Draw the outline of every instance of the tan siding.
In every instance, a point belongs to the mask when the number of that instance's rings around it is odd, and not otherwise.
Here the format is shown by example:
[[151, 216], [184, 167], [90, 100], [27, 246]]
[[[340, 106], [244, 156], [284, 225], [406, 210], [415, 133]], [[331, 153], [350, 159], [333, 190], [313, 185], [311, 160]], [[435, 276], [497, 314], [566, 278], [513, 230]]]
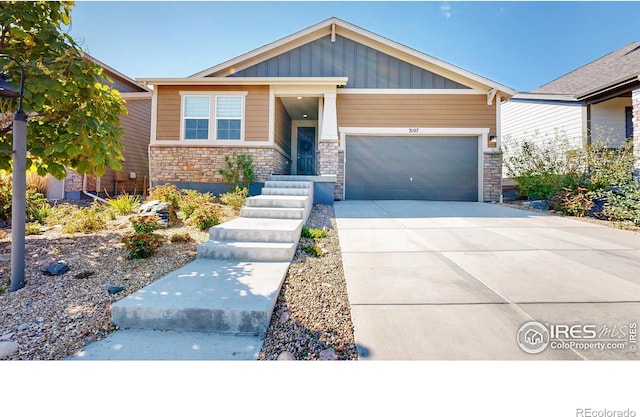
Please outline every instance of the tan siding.
[[[122, 163], [123, 169], [119, 174], [109, 168], [101, 179], [101, 187], [100, 192], [106, 192], [110, 195], [116, 194], [115, 179], [119, 179], [117, 192], [142, 193], [149, 183], [148, 148], [150, 136], [151, 99], [131, 100], [127, 102], [128, 114], [120, 117], [121, 125], [124, 131], [121, 141], [124, 146], [123, 155], [125, 159]], [[134, 181], [129, 179], [129, 172], [135, 172], [137, 177]]]
[[456, 127], [466, 128], [490, 127], [490, 134], [495, 134], [496, 124], [496, 105], [486, 105], [486, 95], [375, 95], [339, 94], [337, 99], [338, 125], [342, 127]]
[[181, 98], [180, 91], [191, 91], [195, 93], [202, 91], [248, 91], [245, 103], [245, 141], [268, 141], [269, 113], [269, 86], [242, 86], [234, 85], [232, 86], [158, 86], [157, 123], [157, 140], [178, 140], [180, 135]]

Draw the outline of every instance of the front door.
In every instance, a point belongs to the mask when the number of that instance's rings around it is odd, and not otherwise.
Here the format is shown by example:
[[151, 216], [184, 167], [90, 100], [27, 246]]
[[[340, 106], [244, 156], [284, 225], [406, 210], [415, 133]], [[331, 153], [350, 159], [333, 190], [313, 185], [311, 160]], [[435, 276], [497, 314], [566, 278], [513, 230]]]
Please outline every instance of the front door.
[[315, 175], [315, 158], [316, 160], [315, 144], [316, 128], [313, 126], [299, 126], [297, 129], [297, 175]]

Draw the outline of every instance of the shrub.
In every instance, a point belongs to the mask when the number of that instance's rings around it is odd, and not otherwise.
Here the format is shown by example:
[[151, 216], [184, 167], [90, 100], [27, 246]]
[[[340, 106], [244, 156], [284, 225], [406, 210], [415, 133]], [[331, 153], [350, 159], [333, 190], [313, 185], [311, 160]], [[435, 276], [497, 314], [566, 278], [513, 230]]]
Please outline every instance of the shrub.
[[111, 198], [107, 199], [108, 205], [112, 208], [119, 214], [124, 215], [131, 214], [136, 207], [140, 204], [140, 197], [136, 195], [130, 195], [126, 193], [118, 195], [116, 198]]
[[201, 193], [195, 190], [183, 190], [183, 194], [180, 201], [179, 206], [182, 219], [185, 220], [189, 219], [189, 218], [195, 210], [199, 206], [206, 203], [212, 203], [215, 201], [215, 197], [209, 193]]
[[41, 227], [40, 223], [36, 222], [30, 222], [25, 224], [25, 233], [27, 236], [30, 235], [36, 235], [42, 233]]
[[253, 167], [253, 162], [251, 154], [245, 154], [233, 153], [233, 154], [225, 156], [225, 167], [219, 170], [220, 173], [228, 184], [231, 192], [239, 187], [248, 189], [250, 185], [255, 177], [255, 173]]
[[231, 192], [221, 194], [219, 198], [222, 203], [231, 207], [235, 210], [238, 211], [243, 207], [246, 201], [246, 197], [248, 194], [248, 189], [244, 188], [236, 187], [234, 191], [229, 191]]
[[301, 248], [301, 249], [308, 254], [315, 257], [320, 257], [324, 255], [324, 254], [321, 248], [317, 245], [307, 244], [309, 245], [303, 244], [302, 243]]
[[11, 176], [4, 173], [0, 173], [0, 220], [8, 220], [11, 216], [12, 194], [12, 181]]
[[182, 233], [176, 233], [170, 236], [170, 242], [175, 243], [183, 243], [192, 242], [194, 239], [186, 232]]
[[96, 207], [87, 207], [83, 208], [77, 208], [71, 212], [69, 217], [62, 221], [62, 231], [69, 234], [78, 233], [89, 233], [102, 230], [106, 227], [106, 221], [102, 214]]
[[584, 186], [592, 191], [600, 189], [604, 189], [611, 186], [621, 186], [632, 183], [635, 158], [633, 154], [633, 142], [627, 141], [618, 148], [609, 148], [604, 144], [597, 142], [586, 147], [586, 157], [588, 165], [587, 176], [587, 180]]
[[181, 195], [180, 190], [174, 185], [166, 183], [168, 184], [160, 185], [156, 186], [149, 189], [149, 193], [148, 200], [157, 200], [169, 203], [171, 208], [175, 211], [179, 210], [179, 206]]
[[160, 227], [158, 222], [162, 219], [155, 215], [144, 215], [142, 216], [134, 216], [129, 219], [132, 224], [135, 233], [150, 233], [156, 230]]
[[28, 172], [26, 178], [27, 189], [30, 189], [43, 195], [46, 195], [47, 191], [50, 181], [49, 177], [43, 177], [39, 175], [35, 172]]
[[37, 222], [43, 224], [50, 215], [52, 211], [50, 204], [46, 201], [43, 201], [38, 205], [35, 201], [27, 206], [27, 216], [26, 214], [27, 221], [33, 222]]
[[599, 218], [616, 222], [629, 223], [635, 226], [640, 226], [640, 185], [633, 183], [623, 186], [609, 188], [605, 190], [600, 190], [590, 193], [591, 197], [599, 206], [600, 210], [595, 211], [594, 215]]
[[327, 234], [325, 230], [319, 229], [307, 228], [305, 225], [302, 229], [301, 233], [301, 237], [310, 238], [316, 241], [322, 238], [326, 237]]
[[206, 203], [196, 208], [190, 217], [188, 223], [204, 231], [220, 223], [220, 219], [221, 215], [219, 207], [212, 203]]
[[579, 217], [582, 217], [589, 213], [594, 204], [593, 201], [587, 193], [587, 189], [580, 187], [576, 189], [564, 188], [562, 194], [558, 197], [557, 208], [567, 215]]
[[130, 257], [134, 259], [138, 259], [147, 258], [155, 254], [162, 245], [163, 243], [163, 237], [153, 233], [133, 233], [122, 238], [122, 244], [123, 242]]

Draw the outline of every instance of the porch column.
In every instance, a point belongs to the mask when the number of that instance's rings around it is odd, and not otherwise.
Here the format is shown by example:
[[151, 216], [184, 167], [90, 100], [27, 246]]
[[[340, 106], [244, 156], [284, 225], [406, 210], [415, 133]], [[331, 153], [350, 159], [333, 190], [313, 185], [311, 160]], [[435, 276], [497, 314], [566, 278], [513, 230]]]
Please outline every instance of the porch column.
[[632, 91], [632, 115], [633, 137], [633, 148], [635, 159], [634, 179], [638, 182], [640, 182], [640, 88]]
[[319, 141], [319, 156], [318, 160], [319, 164], [318, 175], [336, 175], [338, 171], [338, 149], [339, 145], [337, 121], [336, 96], [336, 92], [324, 92], [324, 99], [321, 130], [321, 135]]

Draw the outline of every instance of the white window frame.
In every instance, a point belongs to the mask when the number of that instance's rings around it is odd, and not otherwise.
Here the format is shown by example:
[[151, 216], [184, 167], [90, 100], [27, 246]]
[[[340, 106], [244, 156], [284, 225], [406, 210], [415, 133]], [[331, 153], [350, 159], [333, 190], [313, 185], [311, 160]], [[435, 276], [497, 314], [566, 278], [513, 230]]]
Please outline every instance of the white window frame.
[[[243, 95], [233, 94], [220, 94], [213, 97], [214, 107], [213, 113], [213, 117], [215, 125], [213, 128], [215, 132], [214, 136], [214, 140], [223, 142], [235, 142], [244, 141], [244, 124], [245, 104], [245, 100]], [[223, 117], [218, 117], [217, 114], [218, 98], [241, 98], [241, 114], [239, 118]], [[240, 120], [240, 139], [217, 139], [218, 128], [217, 128], [219, 120]]]
[[[180, 136], [181, 140], [188, 141], [192, 141], [195, 143], [201, 143], [209, 141], [211, 138], [211, 100], [209, 95], [203, 94], [184, 94], [181, 98], [181, 131]], [[186, 120], [187, 118], [185, 114], [186, 107], [185, 103], [188, 98], [209, 98], [209, 113], [208, 117], [187, 117], [190, 119], [205, 120], [209, 120], [208, 127], [208, 132], [207, 139], [187, 139], [185, 136]]]
[[[180, 136], [180, 141], [183, 142], [197, 144], [211, 144], [232, 146], [236, 146], [240, 143], [245, 141], [246, 102], [247, 91], [180, 91], [181, 101]], [[185, 139], [185, 99], [188, 97], [209, 97], [209, 122], [208, 139]], [[240, 121], [240, 139], [217, 139], [217, 123], [218, 119], [217, 114], [217, 97], [242, 97], [241, 107], [242, 106]], [[219, 118], [222, 119], [227, 120], [230, 118]]]

